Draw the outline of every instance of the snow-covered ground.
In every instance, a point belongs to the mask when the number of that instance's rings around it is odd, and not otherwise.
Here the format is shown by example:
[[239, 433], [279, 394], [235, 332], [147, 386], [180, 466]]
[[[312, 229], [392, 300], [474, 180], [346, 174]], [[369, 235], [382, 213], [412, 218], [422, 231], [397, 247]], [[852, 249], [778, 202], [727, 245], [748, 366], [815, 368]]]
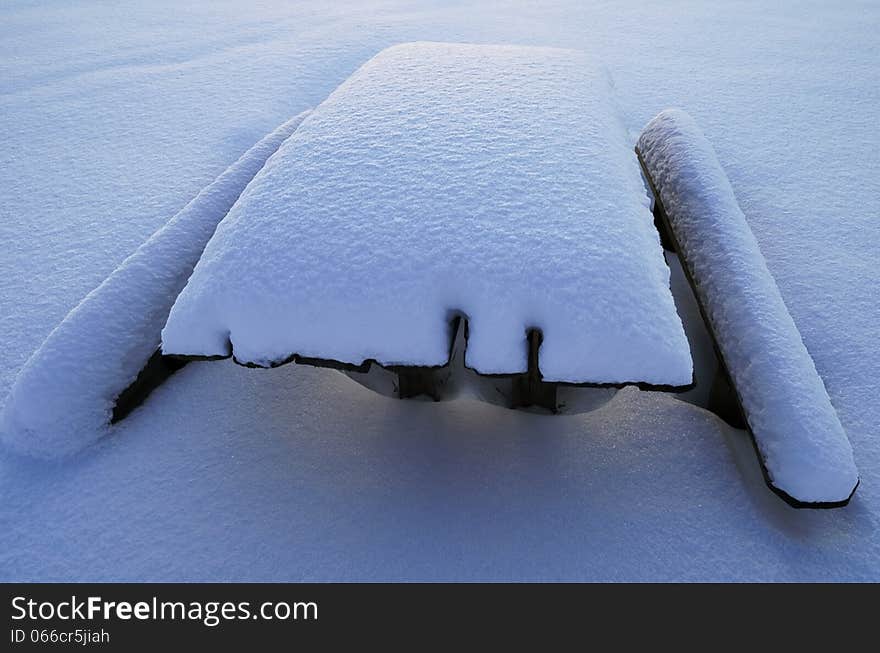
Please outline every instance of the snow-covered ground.
[[149, 236], [261, 137], [304, 109], [315, 106], [362, 63], [389, 44], [419, 40], [546, 45], [590, 50], [610, 68], [632, 138], [651, 117], [666, 106], [681, 106], [695, 118], [713, 144], [852, 444], [862, 483], [847, 509], [795, 512], [766, 489], [747, 437], [703, 410], [668, 396], [627, 389], [593, 413], [555, 417], [515, 412], [465, 399], [446, 403], [401, 402], [372, 393], [339, 373], [297, 366], [251, 371], [226, 362], [190, 364], [100, 442], [71, 460], [47, 464], [0, 452], [0, 579], [172, 580], [207, 579], [880, 579], [880, 349], [876, 345], [880, 317], [878, 253], [880, 249], [880, 44], [878, 3], [584, 3], [541, 5], [366, 3], [209, 3], [186, 8], [152, 2], [123, 5], [7, 2], [0, 23], [0, 189], [0, 404], [22, 365], [67, 312]]

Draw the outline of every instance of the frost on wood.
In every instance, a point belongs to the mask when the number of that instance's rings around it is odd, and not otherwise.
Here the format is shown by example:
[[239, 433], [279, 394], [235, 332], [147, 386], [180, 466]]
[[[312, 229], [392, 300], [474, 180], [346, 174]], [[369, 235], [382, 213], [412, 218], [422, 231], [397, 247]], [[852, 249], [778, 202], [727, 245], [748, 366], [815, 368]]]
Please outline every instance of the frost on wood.
[[4, 409], [2, 436], [7, 443], [23, 453], [46, 458], [73, 453], [97, 439], [107, 430], [116, 399], [134, 380], [160, 344], [160, 333], [173, 301], [183, 287], [217, 225], [253, 177], [306, 116], [306, 112], [285, 123], [256, 144], [121, 264], [101, 285], [84, 298], [52, 332], [19, 373]]
[[689, 116], [675, 109], [662, 112], [648, 124], [638, 141], [639, 153], [666, 213], [737, 392], [771, 486], [797, 504], [839, 504], [849, 499], [859, 480], [852, 449], [822, 381], [779, 292], [712, 147]]
[[387, 365], [437, 366], [448, 362], [450, 317], [464, 313], [470, 328], [465, 364], [482, 373], [509, 374], [527, 370], [527, 330], [541, 329], [540, 370], [546, 381], [687, 385], [693, 380], [689, 349], [669, 288], [669, 276], [635, 157], [611, 97], [606, 75], [583, 53], [560, 49], [418, 43], [391, 47], [370, 60], [321, 104], [258, 176], [222, 222], [173, 309], [163, 333], [163, 351], [182, 355], [233, 356], [240, 362], [267, 366], [299, 356], [358, 364], [370, 358]]

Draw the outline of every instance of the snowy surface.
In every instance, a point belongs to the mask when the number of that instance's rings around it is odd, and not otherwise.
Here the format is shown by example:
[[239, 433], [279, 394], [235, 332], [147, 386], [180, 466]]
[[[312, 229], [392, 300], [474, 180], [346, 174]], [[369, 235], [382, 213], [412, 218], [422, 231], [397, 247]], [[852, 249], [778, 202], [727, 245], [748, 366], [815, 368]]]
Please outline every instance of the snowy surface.
[[38, 5], [6, 2], [0, 23], [0, 189], [0, 402], [4, 402], [18, 371], [69, 311], [156, 230], [264, 135], [300, 111], [315, 106], [369, 58], [394, 43], [422, 40], [520, 44], [592, 49], [609, 67], [632, 140], [660, 109], [678, 105], [695, 118], [713, 146], [853, 445], [862, 484], [848, 507], [831, 511], [793, 511], [765, 487], [749, 439], [702, 410], [665, 395], [623, 390], [596, 413], [553, 417], [532, 415], [465, 400], [438, 404], [391, 401], [332, 371], [296, 366], [251, 371], [227, 362], [190, 364], [96, 445], [66, 463], [40, 464], [0, 451], [0, 576], [4, 579], [724, 579], [787, 580], [880, 579], [880, 387], [878, 230], [880, 89], [877, 3], [542, 3], [531, 8], [504, 3], [473, 5], [207, 3]]
[[773, 485], [798, 501], [807, 503], [840, 502], [849, 498], [859, 481], [852, 449], [813, 362], [784, 303], [712, 146], [689, 115], [680, 110], [665, 110], [652, 120], [639, 137], [638, 149], [661, 200], [683, 256], [695, 280], [696, 287]]
[[0, 439], [22, 453], [43, 457], [59, 457], [78, 451], [107, 432], [116, 399], [135, 380], [160, 343], [160, 334], [174, 300], [187, 281], [216, 227], [257, 172], [303, 120], [307, 112], [289, 120], [248, 150], [239, 160], [200, 193], [138, 249], [59, 324], [21, 370], [3, 408]]
[[565, 49], [411, 42], [389, 48], [372, 58], [313, 112], [248, 188], [218, 228], [162, 332], [165, 353], [235, 357], [237, 361], [267, 366], [300, 355], [359, 364], [370, 358], [384, 364], [438, 366], [448, 362], [450, 315], [468, 316], [467, 365], [484, 374], [525, 372], [528, 328], [543, 330], [539, 364], [545, 380], [601, 383], [637, 381], [684, 386], [692, 382], [690, 352], [669, 288], [669, 275], [632, 147], [611, 94], [606, 72], [587, 54]]

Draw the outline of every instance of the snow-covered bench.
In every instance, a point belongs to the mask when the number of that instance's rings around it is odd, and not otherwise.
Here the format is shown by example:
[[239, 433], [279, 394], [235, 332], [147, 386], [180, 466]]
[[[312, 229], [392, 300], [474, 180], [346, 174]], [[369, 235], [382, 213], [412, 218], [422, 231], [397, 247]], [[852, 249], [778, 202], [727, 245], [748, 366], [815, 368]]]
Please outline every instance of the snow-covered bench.
[[682, 111], [667, 110], [650, 122], [639, 138], [637, 152], [658, 203], [658, 215], [681, 258], [754, 443], [769, 487], [795, 507], [835, 507], [847, 504], [859, 482], [852, 449], [813, 362], [786, 307], [712, 147], [692, 119]]

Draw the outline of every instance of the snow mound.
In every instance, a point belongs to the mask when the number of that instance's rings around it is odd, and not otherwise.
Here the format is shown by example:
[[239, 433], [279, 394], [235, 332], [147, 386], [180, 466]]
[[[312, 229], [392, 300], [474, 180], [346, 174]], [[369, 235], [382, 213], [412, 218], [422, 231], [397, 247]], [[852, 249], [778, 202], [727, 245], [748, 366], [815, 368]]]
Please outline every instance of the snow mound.
[[560, 49], [414, 42], [386, 49], [365, 64], [322, 103], [262, 170], [219, 226], [162, 331], [164, 352], [184, 355], [230, 356], [241, 362], [266, 366], [289, 360], [293, 354], [358, 364], [371, 358], [383, 364], [442, 366], [449, 356], [449, 319], [463, 313], [470, 320], [466, 364], [482, 373], [518, 373], [527, 370], [526, 331], [541, 328], [540, 370], [546, 380], [576, 382], [643, 382], [684, 386], [692, 381], [690, 351], [669, 288], [669, 276], [635, 156], [611, 96], [606, 73], [581, 52]]
[[772, 487], [801, 503], [841, 503], [850, 497], [859, 481], [852, 449], [819, 375], [782, 298], [713, 149], [693, 120], [681, 110], [666, 110], [650, 121], [638, 140], [638, 150], [662, 202], [715, 334], [724, 360], [732, 378]]
[[172, 304], [188, 278], [217, 225], [253, 177], [306, 116], [307, 111], [284, 124], [257, 143], [131, 255], [102, 284], [86, 296], [51, 333], [18, 374], [3, 411], [2, 440], [22, 453], [46, 458], [69, 455], [94, 442], [107, 431], [116, 399], [134, 380], [159, 345], [161, 330]]

